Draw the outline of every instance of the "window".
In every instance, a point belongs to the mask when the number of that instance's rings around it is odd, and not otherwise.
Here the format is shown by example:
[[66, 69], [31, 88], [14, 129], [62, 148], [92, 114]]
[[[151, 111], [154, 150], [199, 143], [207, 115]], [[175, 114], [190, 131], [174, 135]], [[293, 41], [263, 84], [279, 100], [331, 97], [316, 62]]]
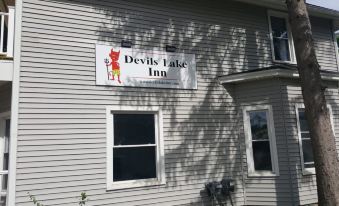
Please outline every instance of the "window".
[[[308, 124], [306, 119], [304, 105], [299, 103], [296, 107], [297, 124], [299, 140], [300, 150], [301, 161], [303, 174], [315, 174], [314, 162], [312, 145]], [[331, 122], [332, 120], [332, 112], [331, 107], [328, 106], [329, 111], [331, 118]]]
[[165, 184], [164, 167], [164, 155], [162, 135], [162, 112], [157, 108], [127, 107], [107, 107], [107, 189], [116, 189], [136, 187]]
[[270, 40], [271, 38], [271, 48], [272, 52], [273, 60], [277, 62], [294, 63], [295, 63], [295, 59], [293, 42], [292, 37], [287, 19], [287, 14], [277, 12], [273, 12], [271, 11], [268, 16], [269, 18]]
[[8, 169], [9, 153], [9, 149], [10, 129], [10, 124], [9, 113], [4, 113], [0, 114], [0, 188], [0, 206], [5, 206], [7, 201], [7, 196], [8, 176]]
[[339, 32], [338, 30], [335, 34], [335, 36], [337, 44], [337, 49], [339, 55]]
[[253, 107], [244, 107], [244, 126], [246, 141], [246, 148], [248, 168], [249, 176], [258, 176], [275, 175], [279, 175], [277, 152], [275, 140], [274, 122], [273, 121], [272, 108], [269, 106], [257, 106]]

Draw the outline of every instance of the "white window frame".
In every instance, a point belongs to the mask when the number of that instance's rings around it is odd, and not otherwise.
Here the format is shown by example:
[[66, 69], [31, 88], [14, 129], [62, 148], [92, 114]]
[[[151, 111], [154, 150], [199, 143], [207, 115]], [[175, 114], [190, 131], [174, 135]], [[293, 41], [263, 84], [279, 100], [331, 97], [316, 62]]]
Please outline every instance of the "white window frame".
[[[159, 107], [128, 106], [106, 106], [106, 118], [107, 126], [106, 130], [107, 136], [107, 148], [106, 152], [107, 154], [106, 161], [107, 169], [106, 167], [107, 179], [107, 190], [114, 190], [119, 189], [140, 187], [160, 185], [166, 184], [165, 174], [164, 155], [163, 131], [162, 112]], [[155, 128], [156, 160], [156, 173], [157, 177], [152, 179], [129, 180], [125, 181], [113, 181], [113, 149], [114, 143], [113, 118], [113, 114], [155, 114]]]
[[[337, 37], [339, 37], [339, 29], [337, 32], [333, 32], [334, 45], [336, 52], [335, 51], [337, 63], [337, 67], [339, 70], [339, 44], [338, 44], [339, 42], [337, 41]], [[333, 23], [332, 24], [332, 28], [333, 28], [335, 27]]]
[[[301, 160], [302, 174], [305, 175], [312, 175], [316, 173], [315, 168], [316, 167], [310, 168], [305, 168], [304, 165], [303, 149], [302, 144], [301, 130], [300, 126], [299, 115], [299, 109], [305, 109], [305, 108], [304, 104], [300, 103], [299, 103], [295, 105], [296, 119], [297, 123], [297, 127], [299, 146], [300, 156]], [[327, 107], [329, 111], [332, 130], [334, 133], [334, 125], [333, 118], [332, 107], [329, 105], [327, 105]]]
[[[3, 151], [5, 143], [6, 143], [5, 140], [6, 120], [9, 119], [10, 119], [11, 112], [9, 110], [8, 112], [0, 113], [0, 165], [3, 165], [3, 160], [4, 162], [3, 155], [4, 151]], [[7, 180], [7, 191], [5, 192], [1, 192], [0, 190], [0, 196], [6, 196], [6, 203], [8, 206], [8, 178]], [[6, 175], [8, 175], [7, 178], [9, 177], [9, 167], [7, 171], [0, 170], [0, 174], [1, 176]], [[3, 180], [0, 176], [0, 187], [3, 187], [2, 186], [2, 182]], [[9, 148], [9, 145], [8, 146]], [[1, 188], [0, 189], [1, 191]]]
[[[286, 13], [276, 11], [268, 10], [268, 17], [269, 31], [269, 35], [271, 46], [271, 53], [273, 62], [280, 63], [285, 63], [296, 64], [296, 60], [295, 51], [294, 45], [293, 38], [290, 26], [288, 19], [288, 14]], [[280, 18], [284, 18], [286, 21], [286, 26], [288, 33], [288, 41], [290, 57], [290, 61], [286, 61], [276, 60], [275, 57], [275, 52], [274, 48], [272, 31], [271, 16]]]
[[[269, 176], [279, 176], [279, 165], [277, 151], [275, 132], [274, 125], [273, 114], [273, 110], [271, 105], [260, 105], [256, 106], [244, 106], [243, 109], [244, 131], [245, 137], [246, 151], [248, 171], [248, 176], [252, 177]], [[254, 111], [266, 111], [267, 120], [268, 134], [270, 146], [270, 153], [271, 157], [272, 171], [256, 171], [254, 167], [253, 151], [252, 144], [252, 138], [250, 120], [249, 113]]]

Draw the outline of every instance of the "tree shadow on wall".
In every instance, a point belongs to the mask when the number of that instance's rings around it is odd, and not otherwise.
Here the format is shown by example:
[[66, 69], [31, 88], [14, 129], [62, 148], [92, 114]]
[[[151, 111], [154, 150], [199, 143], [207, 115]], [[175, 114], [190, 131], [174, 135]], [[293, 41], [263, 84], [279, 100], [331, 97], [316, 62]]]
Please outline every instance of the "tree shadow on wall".
[[[96, 90], [110, 92], [110, 96], [104, 96], [114, 105], [158, 106], [163, 110], [165, 157], [165, 168], [167, 185], [161, 186], [113, 191], [102, 190], [102, 196], [91, 196], [91, 202], [102, 201], [106, 204], [162, 204], [180, 205], [178, 204], [202, 205], [211, 204], [204, 191], [204, 184], [214, 180], [219, 181], [223, 178], [233, 178], [236, 182], [236, 191], [232, 199], [239, 204], [243, 204], [244, 195], [243, 182], [244, 176], [243, 167], [244, 163], [243, 152], [240, 148], [244, 140], [239, 138], [239, 131], [242, 123], [235, 100], [223, 86], [218, 83], [218, 76], [269, 65], [271, 62], [266, 17], [264, 9], [231, 1], [214, 0], [207, 2], [202, 0], [194, 1], [184, 1], [176, 0], [172, 1], [158, 0], [146, 1], [129, 0], [103, 1], [81, 0], [65, 1], [65, 3], [80, 6], [84, 10], [89, 10], [87, 15], [73, 17], [86, 26], [87, 22], [81, 18], [90, 16], [89, 34], [95, 26], [95, 33], [98, 38], [95, 42], [110, 45], [119, 45], [123, 39], [133, 42], [133, 48], [145, 50], [164, 50], [166, 45], [173, 45], [178, 48], [178, 52], [194, 54], [196, 58], [198, 89], [193, 90], [94, 86], [95, 76], [91, 82]], [[135, 202], [126, 203], [132, 195]], [[90, 54], [78, 52], [77, 55], [87, 56]], [[106, 119], [103, 111], [101, 119]], [[91, 41], [86, 39], [82, 43]]]
[[[204, 184], [213, 180], [219, 181], [223, 178], [231, 178], [236, 180], [236, 194], [233, 198], [241, 204], [243, 193], [243, 161], [240, 149], [239, 128], [239, 118], [234, 100], [222, 85], [218, 84], [217, 77], [238, 71], [255, 68], [269, 64], [269, 57], [267, 33], [261, 31], [267, 31], [265, 17], [261, 19], [264, 23], [258, 22], [251, 24], [251, 18], [262, 15], [265, 11], [257, 11], [256, 7], [230, 2], [214, 1], [207, 3], [203, 1], [186, 2], [178, 1], [151, 1], [142, 4], [137, 1], [125, 1], [115, 5], [105, 2], [101, 2], [95, 5], [99, 14], [103, 17], [101, 25], [98, 30], [99, 42], [106, 44], [119, 45], [122, 40], [127, 40], [133, 42], [133, 48], [148, 50], [158, 49], [163, 51], [166, 45], [175, 45], [180, 53], [196, 54], [198, 90], [139, 88], [124, 88], [110, 87], [104, 88], [112, 91], [112, 95], [119, 96], [119, 102], [113, 104], [121, 105], [160, 106], [163, 111], [165, 156], [165, 168], [167, 185], [154, 190], [161, 193], [160, 197], [168, 199], [168, 194], [160, 192], [171, 190], [175, 196], [170, 198], [173, 204], [184, 202], [194, 205], [201, 204], [210, 204], [204, 191]], [[240, 15], [245, 10], [250, 14], [244, 17]]]

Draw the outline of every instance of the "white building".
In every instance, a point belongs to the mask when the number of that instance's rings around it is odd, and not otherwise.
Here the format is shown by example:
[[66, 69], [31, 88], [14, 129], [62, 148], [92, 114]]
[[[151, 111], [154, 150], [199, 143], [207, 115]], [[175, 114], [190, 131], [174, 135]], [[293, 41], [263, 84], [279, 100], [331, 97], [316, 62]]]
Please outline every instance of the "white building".
[[[1, 0], [0, 5], [1, 12], [0, 77], [0, 165], [1, 205], [32, 206], [27, 193], [35, 195], [44, 205], [77, 206], [79, 193], [85, 191], [91, 200], [85, 205], [208, 205], [212, 202], [205, 190], [206, 183], [227, 178], [235, 181], [235, 191], [230, 194], [234, 205], [305, 205], [317, 202], [316, 181], [308, 128], [305, 121], [301, 92], [296, 66], [294, 47], [283, 1], [265, 0], [193, 1], [139, 0], [19, 0], [15, 2]], [[333, 121], [333, 126], [339, 147], [339, 97], [338, 93], [339, 63], [334, 31], [338, 30], [339, 13], [325, 8], [309, 6], [314, 39], [323, 80], [327, 87], [326, 94]]]

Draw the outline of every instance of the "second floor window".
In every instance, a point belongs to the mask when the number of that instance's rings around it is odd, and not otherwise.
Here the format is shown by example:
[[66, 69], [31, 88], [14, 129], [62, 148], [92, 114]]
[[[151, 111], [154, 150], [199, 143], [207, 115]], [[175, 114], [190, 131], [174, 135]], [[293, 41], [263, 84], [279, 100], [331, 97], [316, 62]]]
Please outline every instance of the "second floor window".
[[269, 23], [271, 43], [271, 46], [273, 58], [274, 61], [279, 62], [294, 63], [295, 61], [294, 54], [294, 50], [292, 36], [289, 27], [286, 14], [278, 13], [274, 12], [270, 12], [269, 15]]

